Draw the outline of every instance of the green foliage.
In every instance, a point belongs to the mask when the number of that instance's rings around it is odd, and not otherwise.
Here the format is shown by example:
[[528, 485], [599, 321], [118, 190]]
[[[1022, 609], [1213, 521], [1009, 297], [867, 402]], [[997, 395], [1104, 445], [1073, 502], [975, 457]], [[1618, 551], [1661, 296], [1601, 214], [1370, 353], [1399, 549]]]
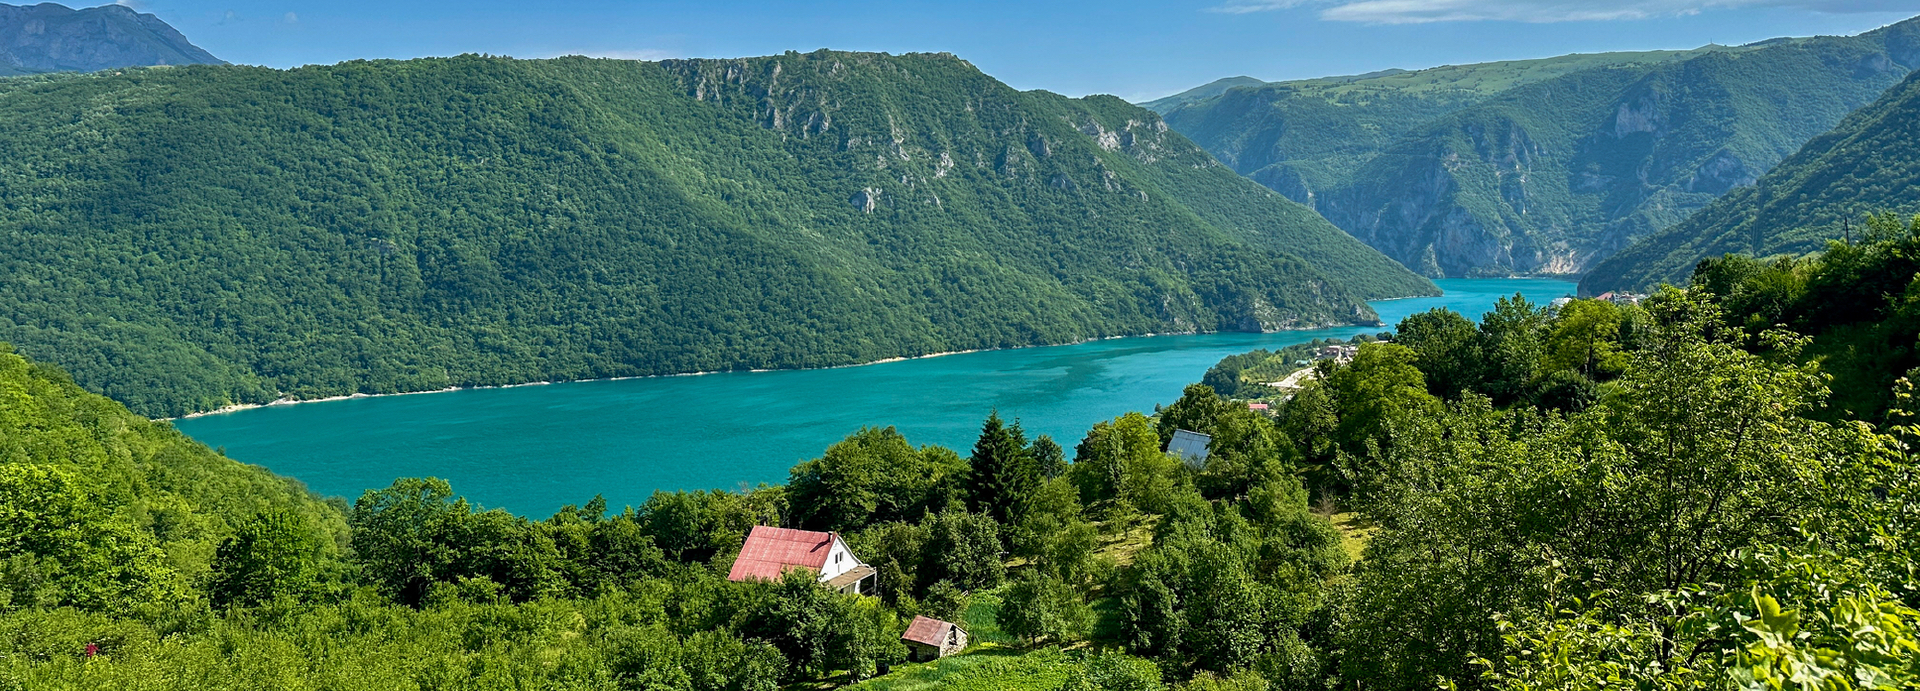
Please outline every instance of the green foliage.
[[1684, 281], [1700, 262], [1737, 252], [1759, 257], [1797, 256], [1821, 252], [1830, 240], [1856, 241], [1870, 235], [1867, 215], [1885, 209], [1909, 214], [1920, 210], [1920, 194], [1910, 182], [1920, 173], [1920, 152], [1913, 147], [1920, 138], [1920, 78], [1911, 77], [1884, 92], [1876, 102], [1861, 108], [1772, 168], [1752, 186], [1736, 190], [1679, 222], [1644, 238], [1597, 265], [1580, 281], [1583, 292], [1642, 288]]
[[1043, 648], [1023, 655], [1001, 650], [943, 658], [928, 665], [908, 668], [849, 688], [859, 691], [1058, 691], [1065, 685], [1075, 683], [1086, 674], [1086, 665], [1077, 658], [1054, 648]]
[[1680, 593], [1669, 615], [1622, 624], [1605, 623], [1597, 610], [1551, 621], [1503, 622], [1508, 653], [1500, 662], [1481, 660], [1490, 687], [1515, 691], [1546, 688], [1575, 690], [1614, 688], [1624, 683], [1642, 688], [1841, 689], [1902, 689], [1920, 684], [1920, 612], [1903, 604], [1875, 584], [1859, 579], [1858, 565], [1819, 556], [1767, 550], [1747, 554], [1744, 586]]
[[[1741, 188], [1907, 76], [1920, 62], [1920, 23], [1905, 22], [1857, 36], [1808, 38], [1685, 51], [1599, 54], [1246, 86], [1163, 111], [1169, 124], [1245, 175], [1321, 212], [1334, 223], [1407, 266], [1430, 276], [1581, 272], [1616, 249], [1620, 240], [1654, 235], [1725, 194], [1753, 198], [1770, 194]], [[1717, 234], [1675, 234], [1661, 246], [1697, 257], [1726, 252], [1693, 240]], [[1912, 192], [1899, 189], [1907, 173], [1876, 174], [1865, 188], [1908, 199]], [[1741, 205], [1703, 217], [1696, 225], [1744, 224]], [[1881, 139], [1896, 150], [1909, 146], [1911, 131], [1902, 129]], [[1597, 292], [1641, 283], [1606, 284], [1589, 277], [1586, 287]], [[1693, 259], [1662, 267], [1676, 281]], [[1870, 177], [1836, 173], [1834, 183]], [[1618, 277], [1610, 262], [1594, 272]]]
[[1118, 575], [1119, 640], [1136, 654], [1164, 659], [1181, 667], [1225, 672], [1249, 668], [1300, 643], [1300, 630], [1320, 606], [1326, 580], [1347, 566], [1338, 534], [1323, 518], [1309, 514], [1296, 482], [1289, 489], [1266, 487], [1240, 505], [1209, 501], [1187, 494], [1157, 527], [1154, 544]]
[[787, 679], [811, 677], [833, 669], [847, 669], [855, 681], [874, 675], [879, 667], [906, 659], [906, 648], [898, 639], [902, 628], [890, 612], [859, 596], [835, 593], [826, 589], [814, 574], [800, 570], [789, 571], [777, 582], [753, 589], [754, 600], [737, 614], [734, 628], [749, 638], [767, 641], [787, 659]]
[[1768, 345], [1758, 337], [1770, 328], [1783, 327], [1813, 338], [1799, 354], [1802, 359], [1820, 362], [1822, 369], [1833, 378], [1832, 397], [1818, 416], [1828, 419], [1853, 417], [1878, 422], [1893, 403], [1892, 392], [1896, 381], [1920, 364], [1914, 341], [1920, 334], [1920, 293], [1912, 282], [1920, 267], [1920, 219], [1883, 214], [1867, 218], [1865, 238], [1858, 242], [1830, 242], [1822, 255], [1802, 259], [1778, 258], [1763, 261], [1736, 254], [1700, 262], [1691, 281], [1695, 291], [1710, 295], [1726, 316], [1726, 326], [1745, 330], [1749, 347], [1764, 351]]
[[1038, 486], [1041, 478], [1040, 470], [1017, 421], [1009, 427], [994, 411], [985, 421], [970, 458], [969, 486], [971, 503], [975, 511], [990, 516], [1005, 526], [1019, 523], [1027, 510], [1026, 501]]
[[564, 581], [557, 568], [561, 555], [555, 543], [526, 520], [498, 510], [475, 512], [464, 499], [455, 500], [448, 484], [444, 480], [403, 478], [384, 490], [369, 490], [356, 502], [349, 521], [353, 529], [353, 558], [374, 584], [399, 602], [416, 605], [425, 602], [435, 589], [456, 586], [469, 579], [480, 579], [503, 590], [509, 598], [519, 602], [559, 592]]
[[786, 512], [784, 488], [763, 488], [745, 493], [717, 491], [667, 492], [657, 491], [639, 509], [633, 519], [639, 521], [641, 527], [670, 558], [686, 562], [706, 562], [727, 556], [737, 549], [754, 525], [779, 525]]
[[347, 529], [341, 515], [291, 481], [228, 459], [181, 435], [164, 422], [151, 422], [100, 396], [84, 392], [56, 368], [29, 362], [0, 343], [0, 488], [0, 575], [8, 608], [66, 604], [87, 608], [121, 609], [144, 602], [164, 607], [189, 607], [191, 586], [210, 577], [217, 547], [258, 514], [281, 513], [321, 554], [334, 554]]
[[927, 540], [920, 575], [921, 582], [931, 583], [945, 580], [964, 591], [988, 589], [999, 585], [1004, 578], [1005, 568], [1001, 556], [1002, 543], [999, 525], [990, 516], [962, 511], [947, 511], [928, 517], [927, 522]]
[[1649, 615], [1643, 596], [1674, 596], [1700, 584], [1729, 582], [1741, 572], [1733, 555], [1744, 548], [1795, 543], [1801, 526], [1820, 525], [1860, 487], [1834, 480], [1864, 442], [1855, 428], [1830, 426], [1801, 417], [1825, 392], [1816, 369], [1749, 354], [1723, 335], [1719, 314], [1702, 296], [1670, 291], [1649, 303], [1654, 325], [1612, 394], [1582, 413], [1563, 415], [1522, 408], [1500, 412], [1475, 395], [1438, 416], [1415, 418], [1379, 457], [1375, 477], [1384, 481], [1359, 498], [1363, 509], [1382, 529], [1372, 540], [1342, 614], [1343, 674], [1373, 687], [1424, 688], [1434, 679], [1469, 680], [1475, 659], [1492, 658], [1504, 643], [1488, 614], [1528, 611], [1561, 598], [1600, 604], [1606, 613], [1600, 624]]
[[1415, 364], [1425, 376], [1429, 393], [1436, 397], [1457, 400], [1463, 392], [1479, 388], [1483, 375], [1482, 339], [1473, 321], [1451, 310], [1436, 308], [1429, 311], [1408, 316], [1397, 325], [1394, 342], [1413, 350]]
[[1221, 419], [1246, 407], [1223, 398], [1211, 387], [1204, 384], [1191, 384], [1184, 389], [1181, 397], [1172, 404], [1160, 409], [1156, 417], [1156, 430], [1163, 446], [1170, 442], [1178, 429], [1210, 434]]
[[828, 448], [823, 456], [797, 465], [791, 471], [785, 494], [792, 510], [788, 520], [796, 526], [814, 530], [852, 532], [874, 523], [893, 521], [917, 522], [927, 513], [941, 510], [961, 495], [960, 484], [968, 466], [949, 449], [931, 446], [914, 449], [899, 432], [890, 427], [885, 429], [865, 428]]
[[1160, 670], [1150, 661], [1113, 653], [1102, 653], [1086, 661], [1083, 676], [1062, 687], [1063, 691], [1160, 691], [1165, 688], [1161, 678]]
[[1085, 638], [1091, 627], [1094, 614], [1083, 598], [1083, 590], [1074, 584], [1051, 577], [1036, 570], [1029, 569], [1014, 579], [1001, 594], [1002, 605], [998, 611], [997, 623], [1003, 631], [1031, 645], [1044, 641], [1059, 644], [1068, 643]]
[[579, 58], [528, 61], [477, 56], [272, 69], [220, 65], [138, 70], [0, 83], [0, 145], [20, 174], [0, 177], [0, 238], [0, 337], [145, 415], [175, 415], [238, 403], [565, 379], [835, 365], [955, 350], [1019, 346], [1173, 330], [1258, 330], [1372, 321], [1363, 299], [1434, 293], [1434, 287], [1298, 206], [1231, 173], [1146, 111], [1105, 96], [1077, 99], [1011, 89], [952, 56], [820, 52], [749, 59], [647, 63]]
[[1171, 501], [1179, 462], [1163, 451], [1155, 424], [1144, 415], [1130, 413], [1112, 421], [1097, 423], [1077, 447], [1075, 460], [1068, 475], [1079, 490], [1082, 502], [1091, 508], [1118, 516], [1131, 512], [1162, 513]]
[[88, 494], [68, 471], [57, 467], [21, 464], [0, 465], [0, 553], [5, 559], [8, 606], [74, 606], [90, 609], [124, 609], [140, 603], [174, 607], [183, 603], [183, 583], [149, 536], [116, 519], [111, 506]]
[[314, 536], [299, 519], [284, 512], [263, 515], [242, 526], [217, 549], [212, 566], [212, 580], [207, 587], [208, 596], [215, 606], [256, 606], [282, 598], [297, 599], [313, 587], [322, 551]]
[[[641, 507], [610, 516], [600, 497], [537, 521], [471, 506], [439, 479], [402, 479], [355, 502], [340, 534], [324, 530], [327, 507], [180, 439], [9, 354], [0, 373], [0, 535], [7, 600], [0, 608], [0, 683], [27, 688], [541, 688], [769, 691], [781, 684], [864, 683], [862, 688], [1211, 689], [1372, 688], [1906, 688], [1920, 676], [1920, 570], [1914, 558], [1920, 515], [1912, 382], [1897, 379], [1883, 428], [1831, 415], [1821, 342], [1762, 324], [1902, 324], [1914, 262], [1915, 226], [1886, 221], [1872, 244], [1836, 246], [1823, 261], [1712, 262], [1691, 291], [1666, 290], [1637, 308], [1578, 301], [1545, 311], [1515, 297], [1474, 325], [1446, 312], [1415, 315], [1395, 343], [1363, 343], [1351, 362], [1317, 364], [1314, 380], [1267, 418], [1195, 385], [1153, 418], [1135, 413], [1094, 425], [1059, 476], [1040, 471], [1048, 450], [991, 416], [971, 464], [945, 448], [912, 446], [893, 429], [864, 429], [794, 469], [790, 488], [658, 493]], [[747, 531], [758, 524], [844, 528], [853, 551], [879, 570], [880, 598], [834, 593], [804, 569], [772, 582], [733, 583], [722, 578]], [[903, 665], [902, 620], [920, 612], [965, 624], [975, 644], [967, 654], [924, 665]], [[1162, 432], [1175, 427], [1212, 435], [1207, 464], [1189, 469], [1162, 451]], [[263, 493], [250, 503], [214, 494], [229, 486]], [[1348, 542], [1365, 541], [1364, 559], [1350, 564]], [[1358, 512], [1334, 527], [1335, 504]], [[1324, 509], [1309, 511], [1307, 479]], [[1434, 391], [1436, 374], [1460, 387]]]

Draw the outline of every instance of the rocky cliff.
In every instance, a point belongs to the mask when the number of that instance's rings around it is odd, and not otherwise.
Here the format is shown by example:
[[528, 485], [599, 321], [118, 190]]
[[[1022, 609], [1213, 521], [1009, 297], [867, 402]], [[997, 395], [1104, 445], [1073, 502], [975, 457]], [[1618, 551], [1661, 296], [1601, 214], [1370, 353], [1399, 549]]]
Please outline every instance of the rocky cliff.
[[31, 6], [0, 5], [0, 76], [58, 72], [89, 72], [120, 67], [225, 63], [193, 44], [172, 27], [151, 14], [143, 14], [118, 4], [76, 10], [57, 4], [45, 3]]
[[1169, 124], [1253, 180], [1317, 210], [1343, 229], [1406, 265], [1430, 276], [1580, 274], [1635, 241], [1678, 222], [1730, 191], [1747, 186], [1795, 150], [1920, 67], [1920, 19], [1856, 36], [1774, 40], [1741, 47], [1710, 47], [1693, 51], [1573, 56], [1537, 61], [1447, 67], [1361, 79], [1325, 80], [1237, 88], [1166, 111]]

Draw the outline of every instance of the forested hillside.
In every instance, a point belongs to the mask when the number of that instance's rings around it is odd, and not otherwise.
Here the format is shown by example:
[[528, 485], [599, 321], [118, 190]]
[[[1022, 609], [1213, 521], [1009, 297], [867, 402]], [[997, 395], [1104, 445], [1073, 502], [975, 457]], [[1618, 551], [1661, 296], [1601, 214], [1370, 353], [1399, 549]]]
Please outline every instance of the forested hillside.
[[753, 59], [649, 63], [578, 58], [532, 61], [484, 57], [347, 63], [287, 70], [212, 65], [0, 81], [0, 197], [0, 337], [148, 416], [277, 399], [592, 377], [833, 365], [951, 350], [1039, 344], [1145, 332], [1280, 329], [1375, 320], [1363, 299], [1433, 293], [1436, 288], [1302, 208], [1237, 176], [1143, 110], [1106, 96], [1077, 99], [1010, 89], [952, 56], [820, 52]]
[[1920, 21], [1908, 21], [1858, 36], [1781, 39], [1744, 46], [1666, 52], [1583, 55], [1238, 88], [1166, 111], [1167, 122], [1237, 170], [1320, 211], [1332, 222], [1417, 271], [1428, 275], [1579, 274], [1635, 240], [1671, 225], [1731, 190], [1741, 188], [1920, 66]]
[[314, 559], [335, 558], [346, 545], [347, 528], [337, 508], [320, 502], [294, 481], [222, 457], [161, 422], [152, 422], [103, 397], [83, 391], [57, 368], [27, 361], [0, 342], [0, 588], [0, 609], [72, 607], [164, 617], [190, 602], [214, 578], [217, 547], [265, 516]]
[[[742, 491], [657, 493], [641, 506], [613, 512], [597, 498], [539, 521], [470, 505], [441, 480], [401, 478], [341, 509], [261, 486], [262, 472], [226, 460], [14, 356], [0, 411], [11, 446], [0, 467], [0, 557], [8, 567], [0, 613], [0, 685], [34, 689], [154, 688], [531, 689], [742, 691], [827, 687], [1157, 691], [1336, 689], [1915, 688], [1920, 682], [1920, 485], [1915, 481], [1912, 383], [1894, 380], [1876, 411], [1833, 408], [1820, 341], [1773, 329], [1767, 290], [1785, 279], [1730, 264], [1685, 291], [1669, 288], [1637, 307], [1588, 299], [1545, 310], [1515, 296], [1478, 320], [1439, 309], [1404, 319], [1390, 343], [1362, 342], [1351, 362], [1322, 361], [1314, 379], [1268, 414], [1195, 385], [1152, 416], [1132, 412], [1093, 426], [1071, 450], [990, 414], [970, 452], [915, 445], [892, 428], [863, 428], [792, 469], [787, 485]], [[879, 576], [874, 597], [833, 593], [802, 569], [776, 582], [727, 582], [734, 556], [752, 525], [838, 531]], [[1789, 303], [1846, 302], [1914, 275], [1919, 222], [1787, 272], [1807, 279]], [[117, 420], [175, 451], [145, 456], [129, 443], [132, 473], [153, 479], [200, 467], [195, 493], [96, 477], [100, 419]], [[965, 652], [933, 663], [908, 663], [898, 637], [915, 614], [964, 623], [973, 639]], [[192, 544], [213, 546], [201, 569], [170, 568], [162, 549], [185, 516], [227, 516]], [[1177, 429], [1210, 435], [1207, 459], [1191, 467], [1163, 450]], [[134, 508], [163, 505], [174, 491], [188, 507], [168, 518]]]
[[1828, 240], [1866, 237], [1868, 214], [1884, 211], [1920, 212], [1920, 79], [1909, 78], [1875, 103], [1852, 114], [1831, 131], [1816, 138], [1761, 178], [1755, 186], [1739, 189], [1675, 225], [1643, 239], [1593, 268], [1581, 281], [1581, 291], [1591, 293], [1684, 282], [1699, 261], [1735, 252], [1754, 256], [1801, 255], [1824, 250]]

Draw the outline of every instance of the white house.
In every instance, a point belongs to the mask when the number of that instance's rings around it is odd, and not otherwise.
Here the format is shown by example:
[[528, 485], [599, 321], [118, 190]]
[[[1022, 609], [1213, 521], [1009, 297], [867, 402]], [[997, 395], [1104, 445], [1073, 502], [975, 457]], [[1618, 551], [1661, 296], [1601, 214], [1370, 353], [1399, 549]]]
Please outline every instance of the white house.
[[816, 573], [821, 582], [839, 592], [870, 595], [874, 592], [877, 569], [858, 560], [837, 533], [808, 531], [757, 525], [752, 529], [730, 571], [728, 579], [736, 582], [753, 580], [776, 581], [788, 570], [803, 569]]

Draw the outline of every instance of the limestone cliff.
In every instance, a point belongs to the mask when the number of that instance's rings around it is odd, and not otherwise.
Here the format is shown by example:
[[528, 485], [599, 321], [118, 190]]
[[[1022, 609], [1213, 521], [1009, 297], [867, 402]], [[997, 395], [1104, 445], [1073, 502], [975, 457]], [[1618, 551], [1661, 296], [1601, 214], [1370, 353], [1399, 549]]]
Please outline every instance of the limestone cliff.
[[76, 10], [57, 4], [45, 3], [31, 6], [0, 5], [0, 76], [58, 72], [89, 72], [120, 67], [225, 63], [193, 44], [171, 26], [151, 14], [143, 14], [119, 4]]

